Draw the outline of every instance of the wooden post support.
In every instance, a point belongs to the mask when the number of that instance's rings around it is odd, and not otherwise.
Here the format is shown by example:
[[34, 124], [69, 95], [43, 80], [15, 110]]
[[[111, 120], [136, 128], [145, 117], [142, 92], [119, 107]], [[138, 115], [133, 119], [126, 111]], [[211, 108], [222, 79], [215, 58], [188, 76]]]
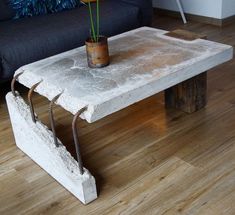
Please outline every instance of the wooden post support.
[[[188, 113], [192, 113], [205, 107], [207, 102], [207, 72], [198, 75], [192, 78], [174, 86], [166, 90], [165, 91], [165, 104], [166, 108], [176, 108]], [[177, 30], [167, 33], [168, 37], [169, 36], [187, 40], [192, 40], [200, 38], [205, 39], [206, 39], [206, 35], [199, 35], [188, 31], [182, 30]]]
[[166, 90], [165, 91], [165, 104], [166, 108], [176, 108], [188, 113], [192, 113], [203, 108], [206, 105], [207, 101], [207, 73], [205, 72], [179, 84]]

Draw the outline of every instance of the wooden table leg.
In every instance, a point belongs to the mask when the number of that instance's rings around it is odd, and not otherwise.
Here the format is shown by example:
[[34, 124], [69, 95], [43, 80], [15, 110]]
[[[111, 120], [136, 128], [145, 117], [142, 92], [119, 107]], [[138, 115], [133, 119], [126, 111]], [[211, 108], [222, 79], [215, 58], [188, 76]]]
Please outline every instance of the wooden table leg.
[[165, 91], [165, 104], [166, 108], [176, 108], [188, 113], [192, 113], [201, 109], [206, 106], [207, 100], [207, 72], [203, 73], [183, 82], [172, 87], [166, 90]]
[[[206, 106], [207, 100], [207, 72], [203, 73], [183, 82], [166, 90], [165, 91], [165, 104], [166, 108], [176, 108], [188, 113], [192, 113]], [[166, 33], [167, 36], [169, 36], [180, 39], [191, 41], [197, 39], [207, 39], [206, 35], [197, 34], [195, 33], [180, 29], [176, 29], [176, 30]]]

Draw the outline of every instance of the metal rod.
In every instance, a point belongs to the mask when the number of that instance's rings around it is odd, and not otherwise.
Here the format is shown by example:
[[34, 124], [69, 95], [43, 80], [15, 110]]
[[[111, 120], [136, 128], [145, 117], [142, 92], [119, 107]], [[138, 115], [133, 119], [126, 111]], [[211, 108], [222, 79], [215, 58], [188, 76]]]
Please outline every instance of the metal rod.
[[39, 82], [33, 85], [30, 89], [28, 93], [28, 98], [30, 109], [32, 119], [35, 124], [36, 122], [36, 118], [34, 112], [34, 108], [32, 100], [32, 96], [34, 91], [36, 88], [42, 81]]
[[76, 149], [77, 159], [79, 167], [80, 174], [83, 175], [84, 171], [83, 169], [83, 165], [81, 157], [80, 148], [78, 137], [77, 126], [77, 120], [80, 115], [85, 111], [87, 110], [87, 107], [85, 107], [83, 108], [76, 113], [73, 119], [72, 126], [73, 135], [75, 147]]
[[186, 24], [187, 24], [187, 20], [186, 20], [182, 5], [180, 1], [181, 0], [176, 0], [176, 2], [178, 6], [181, 16], [183, 20], [183, 23]]
[[19, 73], [13, 77], [12, 81], [11, 82], [11, 90], [12, 94], [16, 97], [17, 95], [15, 91], [15, 83], [19, 76], [23, 74], [23, 72], [21, 72]]
[[53, 108], [54, 104], [58, 99], [61, 95], [63, 93], [61, 93], [59, 94], [52, 99], [49, 105], [49, 118], [52, 131], [53, 132], [54, 142], [57, 148], [58, 146], [59, 148], [58, 140], [56, 135], [55, 124], [53, 112]]

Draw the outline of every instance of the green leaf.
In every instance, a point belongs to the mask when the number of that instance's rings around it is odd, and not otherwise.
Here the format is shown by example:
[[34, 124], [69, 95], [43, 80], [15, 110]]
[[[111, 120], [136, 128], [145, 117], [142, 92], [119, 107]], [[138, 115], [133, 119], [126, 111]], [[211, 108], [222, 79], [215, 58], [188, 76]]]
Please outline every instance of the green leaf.
[[97, 39], [96, 34], [94, 24], [92, 11], [91, 4], [92, 3], [88, 2], [89, 13], [91, 25], [92, 37], [91, 36], [92, 41], [97, 42], [96, 37]]

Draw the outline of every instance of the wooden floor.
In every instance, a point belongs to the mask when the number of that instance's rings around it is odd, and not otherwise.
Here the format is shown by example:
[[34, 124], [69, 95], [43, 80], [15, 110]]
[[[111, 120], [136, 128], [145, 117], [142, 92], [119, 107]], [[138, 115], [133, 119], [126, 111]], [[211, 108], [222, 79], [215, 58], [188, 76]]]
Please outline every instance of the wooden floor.
[[[0, 114], [0, 215], [41, 214], [77, 214], [81, 215], [92, 214], [98, 215], [109, 214], [162, 214], [166, 214], [231, 215], [235, 215], [235, 75], [235, 59], [208, 72], [208, 107], [191, 115], [174, 110], [165, 111], [162, 93], [154, 96], [93, 124], [88, 124], [82, 121], [79, 122], [81, 146], [83, 159], [86, 167], [95, 175], [99, 189], [99, 198], [85, 207], [79, 201], [46, 173], [15, 146], [13, 135], [3, 95], [6, 90], [1, 89]], [[223, 28], [192, 22], [184, 26], [180, 20], [165, 17], [154, 20], [154, 27], [170, 30], [177, 28], [183, 28], [208, 35], [208, 39], [229, 44], [235, 46], [235, 24]], [[74, 153], [71, 130], [71, 115], [57, 107], [56, 112], [57, 128], [61, 139], [70, 151]], [[48, 123], [47, 109], [48, 101], [36, 95], [34, 101], [39, 118]], [[25, 89], [19, 87], [20, 92], [25, 96]]]

